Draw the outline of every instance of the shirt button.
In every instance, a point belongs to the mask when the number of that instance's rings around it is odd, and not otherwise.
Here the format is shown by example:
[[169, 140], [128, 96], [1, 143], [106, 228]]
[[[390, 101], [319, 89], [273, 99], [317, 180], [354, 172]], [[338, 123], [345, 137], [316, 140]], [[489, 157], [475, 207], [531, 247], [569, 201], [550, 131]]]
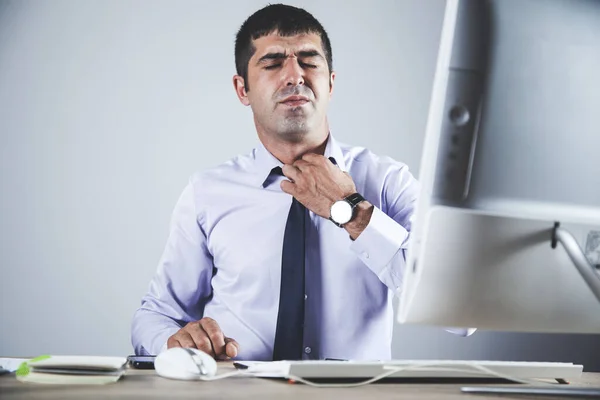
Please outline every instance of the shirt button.
[[312, 350], [310, 346], [309, 348], [308, 346], [304, 348], [304, 352], [307, 354], [310, 354]]
[[304, 296], [304, 300], [306, 300], [308, 296], [306, 293]]
[[369, 254], [366, 252], [364, 252], [362, 253], [364, 258], [368, 259], [369, 258]]

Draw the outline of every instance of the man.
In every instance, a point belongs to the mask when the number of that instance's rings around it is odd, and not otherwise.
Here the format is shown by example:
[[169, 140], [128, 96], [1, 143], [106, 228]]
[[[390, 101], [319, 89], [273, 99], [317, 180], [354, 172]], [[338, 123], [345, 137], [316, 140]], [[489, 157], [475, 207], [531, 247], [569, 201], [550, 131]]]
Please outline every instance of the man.
[[251, 107], [261, 146], [216, 168], [192, 176], [175, 207], [168, 241], [156, 274], [132, 322], [132, 341], [137, 354], [156, 354], [165, 349], [177, 346], [199, 348], [219, 359], [230, 358], [261, 360], [286, 359], [390, 359], [393, 322], [392, 297], [401, 284], [411, 218], [419, 186], [404, 164], [385, 157], [379, 157], [365, 149], [339, 144], [330, 134], [326, 112], [334, 87], [331, 44], [324, 29], [311, 13], [286, 5], [269, 5], [247, 18], [237, 34], [235, 51], [237, 73], [232, 80], [240, 103]]

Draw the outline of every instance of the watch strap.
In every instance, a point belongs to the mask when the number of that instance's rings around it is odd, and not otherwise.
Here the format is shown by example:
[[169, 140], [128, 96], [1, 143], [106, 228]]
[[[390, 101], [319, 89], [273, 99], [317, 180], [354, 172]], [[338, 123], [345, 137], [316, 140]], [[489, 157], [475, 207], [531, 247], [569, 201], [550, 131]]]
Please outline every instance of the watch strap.
[[365, 199], [361, 194], [357, 193], [354, 193], [343, 199], [348, 202], [352, 207], [353, 208], [361, 202], [366, 200]]
[[336, 222], [336, 220], [335, 222], [331, 216], [328, 219], [338, 227], [341, 228], [343, 227], [343, 225]]

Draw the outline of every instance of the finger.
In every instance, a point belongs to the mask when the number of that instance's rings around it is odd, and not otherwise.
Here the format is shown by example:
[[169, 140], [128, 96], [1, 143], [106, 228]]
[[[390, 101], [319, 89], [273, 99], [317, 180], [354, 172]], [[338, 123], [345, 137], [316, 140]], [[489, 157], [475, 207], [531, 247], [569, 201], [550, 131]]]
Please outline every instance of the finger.
[[280, 184], [281, 189], [286, 193], [293, 195], [295, 194], [295, 188], [296, 190], [295, 184], [289, 181], [285, 180], [282, 180]]
[[200, 324], [210, 339], [215, 356], [219, 356], [225, 353], [225, 343], [224, 336], [222, 332], [220, 327], [216, 321], [211, 318], [204, 318], [200, 320]]
[[313, 153], [307, 153], [302, 156], [302, 160], [304, 160], [310, 163], [314, 163], [317, 162], [322, 161], [326, 158], [325, 157], [319, 154]]
[[300, 160], [297, 160], [291, 165], [296, 168], [302, 172], [305, 169], [312, 165], [311, 163], [303, 159], [298, 159]]
[[[202, 351], [208, 354], [212, 354], [212, 346], [209, 338], [200, 325], [200, 321], [195, 321], [189, 323], [181, 330], [182, 334], [189, 336], [193, 344], [191, 347]], [[181, 340], [178, 336], [179, 341], [181, 342]]]
[[234, 339], [230, 338], [225, 338], [226, 346], [226, 355], [231, 358], [235, 357], [238, 355], [239, 349], [239, 344]]
[[176, 339], [174, 335], [170, 337], [169, 338], [167, 341], [167, 349], [175, 347], [182, 347], [178, 340]]
[[195, 342], [192, 337], [188, 332], [181, 330], [177, 335], [176, 339], [179, 343], [180, 347], [189, 348], [196, 348], [196, 346]]
[[200, 324], [200, 321], [191, 323], [186, 326], [186, 331], [191, 337], [194, 343], [194, 347], [214, 357], [214, 354], [211, 342], [209, 337]]
[[294, 166], [292, 165], [286, 164], [282, 167], [282, 171], [285, 176], [293, 181], [295, 181], [298, 177], [300, 173], [300, 170]]

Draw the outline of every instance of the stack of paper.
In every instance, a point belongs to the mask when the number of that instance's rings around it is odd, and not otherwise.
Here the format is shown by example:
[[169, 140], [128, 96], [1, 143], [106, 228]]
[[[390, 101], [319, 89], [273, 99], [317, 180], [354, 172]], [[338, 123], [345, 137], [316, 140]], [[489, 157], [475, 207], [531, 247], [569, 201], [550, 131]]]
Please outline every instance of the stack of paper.
[[103, 384], [112, 383], [118, 381], [125, 371], [126, 357], [84, 356], [41, 356], [28, 361], [22, 364], [16, 372], [17, 379], [24, 382], [56, 384]]
[[4, 373], [15, 372], [22, 363], [26, 361], [29, 361], [29, 359], [19, 358], [0, 358], [0, 371], [7, 371]]

